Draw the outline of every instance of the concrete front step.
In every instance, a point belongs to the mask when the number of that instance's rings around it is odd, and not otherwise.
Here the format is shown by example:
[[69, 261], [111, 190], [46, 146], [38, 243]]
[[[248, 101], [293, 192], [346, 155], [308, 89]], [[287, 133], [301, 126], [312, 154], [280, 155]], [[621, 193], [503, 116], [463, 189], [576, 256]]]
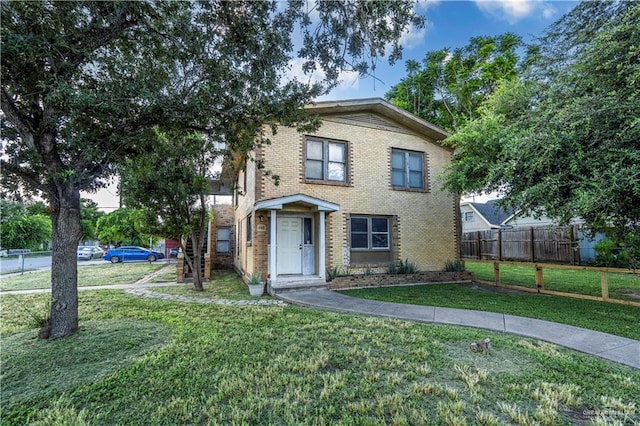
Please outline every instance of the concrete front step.
[[304, 289], [304, 290], [321, 289], [327, 289], [327, 284], [325, 280], [318, 278], [305, 278], [301, 279], [289, 278], [279, 279], [275, 282], [269, 284], [269, 293], [279, 293], [285, 291], [299, 290]]

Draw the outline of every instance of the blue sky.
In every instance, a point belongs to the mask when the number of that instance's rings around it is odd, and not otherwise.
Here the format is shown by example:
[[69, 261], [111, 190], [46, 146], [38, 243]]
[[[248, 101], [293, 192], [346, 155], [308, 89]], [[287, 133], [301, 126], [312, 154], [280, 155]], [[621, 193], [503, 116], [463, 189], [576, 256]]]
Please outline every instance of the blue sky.
[[405, 61], [410, 58], [421, 62], [427, 52], [447, 47], [452, 49], [465, 46], [473, 36], [497, 35], [509, 32], [520, 35], [525, 43], [531, 43], [550, 25], [577, 5], [577, 1], [503, 0], [496, 1], [482, 0], [469, 1], [423, 0], [417, 3], [417, 12], [428, 19], [424, 29], [409, 31], [403, 39], [404, 52], [402, 59], [393, 66], [389, 66], [385, 58], [380, 62], [376, 74], [378, 81], [371, 78], [361, 79], [354, 75], [344, 75], [343, 84], [321, 100], [349, 99], [373, 97], [383, 97], [388, 90], [405, 76]]

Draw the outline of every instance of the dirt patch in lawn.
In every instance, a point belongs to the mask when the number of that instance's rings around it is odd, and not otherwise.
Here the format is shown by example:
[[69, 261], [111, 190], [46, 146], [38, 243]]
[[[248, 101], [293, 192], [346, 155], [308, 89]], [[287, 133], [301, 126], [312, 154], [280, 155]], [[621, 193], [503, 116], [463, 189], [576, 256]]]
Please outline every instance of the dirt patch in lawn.
[[640, 300], [640, 289], [621, 289], [617, 291], [618, 294], [624, 298], [629, 299], [636, 300]]
[[[470, 347], [471, 342], [460, 341], [455, 343], [448, 344], [443, 348], [447, 356], [447, 358], [458, 364], [469, 365], [485, 370], [490, 373], [497, 374], [521, 374], [533, 368], [534, 363], [524, 356], [521, 351], [506, 347], [501, 344], [500, 339], [492, 338], [492, 348], [487, 355], [481, 353], [471, 352]], [[484, 339], [479, 337], [476, 341], [480, 341]]]

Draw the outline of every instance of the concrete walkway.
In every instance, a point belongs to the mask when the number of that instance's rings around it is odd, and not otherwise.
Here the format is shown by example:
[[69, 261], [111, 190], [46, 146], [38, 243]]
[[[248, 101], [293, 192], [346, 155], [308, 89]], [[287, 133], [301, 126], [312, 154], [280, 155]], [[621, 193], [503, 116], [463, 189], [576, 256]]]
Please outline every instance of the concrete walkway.
[[546, 341], [557, 345], [640, 369], [640, 341], [572, 326], [552, 322], [497, 313], [428, 306], [410, 305], [361, 299], [348, 296], [326, 289], [288, 291], [279, 293], [277, 297], [287, 302], [327, 310], [385, 317], [420, 322], [474, 327]]

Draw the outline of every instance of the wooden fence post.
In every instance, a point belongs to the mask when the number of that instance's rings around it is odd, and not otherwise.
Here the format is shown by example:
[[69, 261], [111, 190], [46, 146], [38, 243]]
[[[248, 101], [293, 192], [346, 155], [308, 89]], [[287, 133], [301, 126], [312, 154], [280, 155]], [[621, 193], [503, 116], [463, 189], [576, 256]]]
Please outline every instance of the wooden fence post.
[[501, 281], [500, 278], [500, 263], [498, 262], [494, 262], [494, 282], [495, 286], [499, 286]]
[[535, 255], [534, 248], [535, 244], [534, 229], [532, 226], [530, 229], [530, 260], [532, 263], [535, 262]]
[[498, 232], [498, 260], [501, 261], [502, 261], [502, 231], [499, 227]]
[[608, 294], [608, 278], [607, 271], [602, 269], [601, 274], [601, 278], [602, 298], [604, 299], [608, 299], [609, 295]]
[[481, 246], [481, 234], [479, 230], [477, 232], [477, 239], [478, 255], [478, 259], [481, 260], [482, 260]]
[[543, 276], [543, 268], [539, 265], [535, 264], [535, 278], [536, 286], [538, 290], [539, 291], [544, 289]]
[[[576, 240], [576, 229], [574, 225], [570, 225], [569, 229], [570, 233], [570, 251], [571, 255], [570, 256], [572, 265], [579, 264], [579, 262], [576, 262], [576, 246], [575, 248]], [[579, 249], [578, 252], [579, 254]]]

